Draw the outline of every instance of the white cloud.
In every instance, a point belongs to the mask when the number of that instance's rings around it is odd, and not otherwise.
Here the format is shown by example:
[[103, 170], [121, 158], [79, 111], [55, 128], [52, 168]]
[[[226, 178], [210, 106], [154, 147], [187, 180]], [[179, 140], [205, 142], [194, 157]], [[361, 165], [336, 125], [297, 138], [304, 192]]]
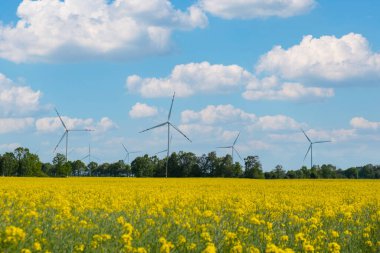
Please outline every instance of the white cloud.
[[16, 25], [0, 25], [0, 57], [14, 62], [72, 60], [77, 60], [85, 58], [117, 58], [128, 59], [139, 56], [166, 52], [170, 46], [170, 37], [173, 30], [189, 30], [207, 25], [207, 18], [199, 7], [191, 6], [184, 12], [174, 8], [169, 0], [151, 0], [147, 1], [121, 0], [110, 1], [102, 0], [45, 0], [35, 1], [25, 0], [20, 3], [17, 11], [18, 21]]
[[140, 103], [136, 103], [131, 109], [129, 112], [130, 117], [134, 118], [151, 117], [157, 115], [158, 111], [156, 107], [147, 105], [148, 104]]
[[314, 0], [270, 0], [272, 1], [264, 0], [240, 0], [236, 1], [226, 0], [200, 0], [200, 6], [206, 11], [216, 16], [227, 19], [243, 19], [262, 18], [274, 16], [286, 18], [287, 17], [303, 14], [311, 10], [316, 4]]
[[1, 144], [0, 146], [0, 150], [2, 150], [6, 152], [12, 152], [17, 148], [23, 146], [18, 143], [10, 143], [8, 144]]
[[334, 91], [332, 88], [310, 87], [305, 87], [303, 84], [297, 83], [286, 82], [282, 83], [278, 78], [274, 76], [270, 76], [262, 79], [253, 78], [247, 86], [245, 91], [242, 95], [245, 99], [250, 100], [290, 100], [295, 101], [309, 99], [307, 100], [313, 99], [312, 100], [331, 97], [334, 96]]
[[258, 118], [255, 127], [259, 127], [263, 130], [278, 130], [295, 129], [299, 129], [302, 125], [292, 118], [284, 115], [276, 115], [272, 116], [263, 116]]
[[[323, 130], [310, 129], [305, 131], [308, 137], [313, 141], [322, 141], [341, 142], [351, 140], [357, 138], [357, 134], [355, 129], [343, 129]], [[273, 140], [276, 141], [299, 142], [308, 142], [308, 141], [301, 131], [290, 134], [271, 134], [267, 135]]]
[[[94, 130], [94, 134], [104, 133], [110, 130], [118, 127], [117, 124], [107, 117], [103, 117], [97, 122], [91, 118], [84, 119], [78, 118], [73, 118], [62, 116], [62, 119], [68, 129], [89, 129]], [[63, 127], [61, 122], [58, 117], [47, 117], [41, 118], [36, 120], [35, 125], [37, 132], [47, 133], [49, 132], [64, 131], [64, 127]]]
[[[37, 119], [36, 124], [36, 128], [38, 132], [53, 132], [64, 129], [60, 120], [58, 117], [47, 117], [43, 118]], [[90, 119], [70, 118], [65, 116], [61, 116], [62, 119], [68, 129], [84, 129], [89, 128], [94, 125], [92, 124], [94, 123], [93, 119], [88, 118]]]
[[27, 118], [0, 118], [0, 134], [2, 134], [14, 132], [18, 132], [34, 125], [34, 119], [29, 117]]
[[115, 123], [110, 119], [107, 117], [103, 117], [97, 124], [96, 122], [95, 133], [103, 133], [108, 131], [112, 129], [114, 129], [118, 127], [116, 123]]
[[39, 109], [39, 105], [40, 99], [42, 95], [40, 91], [35, 91], [31, 88], [27, 86], [21, 86], [16, 84], [11, 80], [1, 73], [0, 74], [0, 108], [3, 114], [22, 114], [28, 112], [35, 111]]
[[[260, 129], [265, 131], [272, 130], [289, 130], [298, 129], [303, 125], [292, 118], [284, 115], [268, 115], [259, 117], [252, 113], [246, 112], [229, 104], [225, 105], [210, 105], [198, 112], [190, 110], [186, 110], [181, 113], [181, 122], [185, 124], [198, 124], [206, 127], [210, 125], [216, 125], [232, 123], [239, 124], [240, 127], [245, 126], [249, 129]], [[234, 135], [236, 138], [237, 131], [223, 133], [228, 140]]]
[[314, 38], [310, 35], [304, 37], [300, 43], [288, 49], [284, 49], [280, 46], [276, 46], [266, 54], [262, 56], [256, 67], [257, 73], [265, 72], [278, 75], [283, 78], [304, 78], [313, 77], [320, 78], [332, 81], [340, 81], [355, 78], [368, 78], [368, 76], [379, 76], [380, 66], [380, 54], [371, 51], [368, 41], [361, 34], [350, 33], [339, 38], [332, 36], [323, 36], [319, 38]]
[[225, 105], [217, 105], [219, 106], [210, 105], [198, 112], [190, 110], [186, 110], [181, 113], [181, 120], [183, 123], [200, 122], [204, 124], [212, 124], [230, 122], [249, 122], [247, 123], [253, 122], [256, 118], [255, 114], [248, 113], [229, 104]]
[[163, 78], [141, 78], [140, 76], [134, 75], [127, 77], [126, 86], [129, 92], [135, 92], [139, 93], [144, 97], [160, 97], [171, 96], [175, 90], [177, 96], [181, 97], [190, 96], [197, 92], [198, 93], [221, 93], [230, 91], [236, 89], [245, 84], [251, 79], [252, 75], [241, 67], [236, 65], [228, 65], [228, 66], [217, 64], [213, 65], [207, 62], [203, 62], [199, 63], [193, 63], [178, 65], [174, 67], [169, 77]]
[[350, 124], [353, 128], [358, 129], [371, 129], [375, 130], [379, 128], [380, 128], [380, 122], [372, 122], [362, 117], [355, 117], [351, 119]]

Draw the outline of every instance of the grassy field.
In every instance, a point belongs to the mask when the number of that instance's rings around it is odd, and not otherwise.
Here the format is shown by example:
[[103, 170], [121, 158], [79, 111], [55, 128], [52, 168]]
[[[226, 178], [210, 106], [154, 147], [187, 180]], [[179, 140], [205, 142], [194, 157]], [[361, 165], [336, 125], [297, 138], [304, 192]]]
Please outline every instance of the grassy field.
[[0, 178], [0, 252], [356, 252], [380, 252], [380, 181], [362, 180], [281, 180], [274, 181], [235, 179], [160, 179], [98, 178]]

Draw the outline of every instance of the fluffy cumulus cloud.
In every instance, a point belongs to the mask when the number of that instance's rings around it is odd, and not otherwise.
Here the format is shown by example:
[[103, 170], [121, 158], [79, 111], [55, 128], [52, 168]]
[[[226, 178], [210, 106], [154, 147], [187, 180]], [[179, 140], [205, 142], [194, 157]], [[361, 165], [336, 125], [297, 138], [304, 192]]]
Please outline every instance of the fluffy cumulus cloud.
[[262, 73], [262, 72], [275, 74], [283, 78], [318, 78], [333, 81], [341, 81], [353, 78], [366, 78], [373, 76], [379, 77], [380, 69], [380, 54], [372, 51], [366, 38], [359, 34], [350, 33], [339, 38], [332, 36], [323, 36], [319, 38], [315, 38], [311, 35], [305, 36], [299, 44], [284, 50], [281, 46], [276, 46], [269, 52], [262, 56], [256, 67], [257, 72]]
[[238, 88], [248, 82], [252, 75], [242, 67], [235, 65], [222, 65], [216, 64], [214, 65], [207, 62], [203, 62], [199, 63], [192, 63], [179, 65], [175, 66], [170, 75], [170, 76], [163, 78], [144, 78], [134, 75], [128, 77], [126, 83], [127, 90], [130, 92], [140, 93], [144, 97], [156, 97], [171, 96], [175, 90], [176, 95], [183, 97], [192, 95], [196, 93], [226, 92]]
[[35, 120], [33, 118], [29, 117], [27, 118], [0, 118], [0, 134], [12, 133], [13, 132], [18, 132], [33, 126]]
[[262, 18], [274, 16], [281, 17], [288, 17], [303, 14], [311, 10], [316, 4], [314, 0], [242, 0], [235, 1], [227, 0], [200, 0], [200, 6], [206, 11], [212, 14], [212, 15], [227, 19], [243, 19]]
[[[103, 133], [111, 129], [117, 128], [117, 126], [112, 120], [107, 117], [103, 117], [100, 121], [96, 122], [94, 119], [90, 118], [85, 119], [77, 118], [73, 118], [62, 116], [62, 119], [66, 126], [69, 130], [78, 129], [82, 130], [86, 129], [90, 129], [96, 131], [93, 133]], [[60, 120], [58, 117], [47, 117], [41, 118], [36, 120], [35, 125], [37, 132], [54, 132], [62, 130], [63, 131], [64, 129]]]
[[170, 46], [170, 37], [173, 30], [189, 30], [207, 25], [207, 18], [201, 9], [195, 5], [190, 7], [185, 11], [176, 10], [169, 0], [151, 0], [147, 1], [125, 0], [108, 1], [104, 0], [43, 0], [37, 1], [23, 0], [18, 7], [17, 14], [20, 20], [14, 25], [0, 25], [0, 57], [15, 62], [65, 60], [74, 60], [86, 58], [117, 58], [128, 59], [141, 56], [141, 54], [154, 54], [166, 52]]
[[156, 107], [147, 105], [148, 104], [140, 103], [136, 103], [131, 109], [129, 112], [130, 117], [132, 118], [136, 118], [151, 117], [157, 115], [158, 111]]
[[111, 120], [111, 119], [107, 117], [102, 117], [98, 123], [97, 121], [95, 128], [93, 129], [97, 132], [95, 133], [103, 133], [113, 129], [118, 128], [118, 125]]
[[[186, 110], [181, 113], [181, 122], [185, 124], [199, 124], [207, 126], [208, 125], [216, 125], [237, 122], [241, 127], [246, 126], [250, 129], [260, 129], [265, 131], [276, 130], [281, 130], [298, 129], [304, 125], [298, 122], [292, 118], [284, 115], [268, 115], [259, 117], [252, 113], [246, 112], [229, 104], [227, 105], [210, 105], [203, 109], [198, 112], [190, 110]], [[236, 133], [235, 132], [231, 133], [225, 133], [226, 137], [234, 135], [236, 138]]]
[[255, 114], [248, 113], [244, 111], [229, 104], [225, 105], [221, 105], [213, 106], [215, 105], [210, 105], [198, 112], [190, 110], [186, 110], [181, 113], [181, 122], [186, 123], [199, 122], [205, 124], [211, 124], [231, 122], [254, 122], [256, 118]]
[[[313, 142], [317, 141], [321, 141], [342, 142], [352, 140], [358, 137], [355, 129], [336, 129], [328, 130], [310, 129], [305, 131], [307, 135]], [[274, 141], [289, 142], [303, 142], [308, 143], [308, 141], [302, 132], [299, 131], [292, 134], [274, 133], [269, 134], [270, 139]]]
[[380, 128], [380, 122], [373, 122], [366, 119], [362, 117], [355, 117], [351, 119], [350, 124], [353, 128], [358, 129], [371, 129], [376, 130]]
[[291, 100], [295, 101], [309, 99], [315, 100], [317, 99], [326, 98], [334, 96], [334, 91], [332, 88], [312, 87], [307, 87], [300, 83], [290, 82], [281, 82], [278, 78], [274, 76], [270, 76], [262, 79], [253, 78], [250, 83], [246, 87], [246, 91], [242, 94], [245, 99], [250, 100]]
[[302, 125], [292, 118], [284, 115], [273, 115], [269, 116], [263, 116], [258, 118], [256, 124], [255, 122], [255, 126], [260, 128], [264, 130], [274, 130], [295, 129], [299, 129]]
[[3, 114], [20, 114], [24, 113], [38, 110], [39, 108], [40, 99], [42, 95], [40, 91], [34, 91], [31, 87], [18, 85], [1, 73], [0, 74], [0, 108]]

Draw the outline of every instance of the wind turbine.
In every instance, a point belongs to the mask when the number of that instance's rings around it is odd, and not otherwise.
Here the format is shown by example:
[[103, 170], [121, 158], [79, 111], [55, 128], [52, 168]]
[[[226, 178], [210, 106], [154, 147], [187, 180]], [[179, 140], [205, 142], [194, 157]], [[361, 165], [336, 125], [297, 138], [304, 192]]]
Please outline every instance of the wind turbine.
[[240, 135], [240, 132], [239, 132], [235, 140], [231, 146], [226, 146], [216, 147], [219, 148], [231, 148], [232, 160], [232, 164], [234, 160], [234, 151], [236, 152], [241, 160], [243, 160], [240, 155], [236, 148], [235, 149], [235, 145]]
[[170, 147], [170, 127], [172, 127], [178, 132], [184, 136], [190, 143], [192, 141], [181, 131], [174, 125], [170, 122], [170, 120], [173, 104], [175, 95], [175, 91], [172, 98], [172, 99], [170, 108], [167, 121], [165, 122], [149, 128], [142, 131], [140, 133], [144, 132], [160, 127], [168, 125], [167, 126], [167, 151], [166, 149], [167, 153], [166, 170], [165, 177], [167, 177], [168, 167], [168, 162]]
[[59, 145], [66, 136], [66, 149], [65, 147], [66, 153], [65, 151], [66, 159], [66, 163], [68, 160], [68, 156], [67, 158], [68, 152], [67, 154], [68, 146], [68, 138], [69, 132], [78, 131], [95, 131], [91, 129], [68, 129], [65, 124], [56, 108], [55, 109], [55, 110], [65, 130], [62, 136], [57, 144], [54, 149], [53, 153], [55, 152]]
[[312, 140], [308, 137], [303, 129], [301, 129], [301, 130], [309, 142], [310, 144], [308, 149], [305, 155], [304, 160], [305, 161], [307, 154], [308, 156], [309, 150], [311, 154], [311, 166], [310, 168], [314, 167], [313, 166], [313, 144], [323, 143], [332, 142], [330, 141], [314, 141], [316, 142], [310, 141]]
[[88, 154], [81, 159], [82, 160], [86, 159], [87, 157], [89, 161], [88, 164], [92, 163], [91, 162], [91, 150], [90, 145], [89, 143], [88, 150]]
[[134, 153], [138, 153], [142, 151], [130, 151], [130, 153], [124, 145], [123, 143], [122, 145], [123, 147], [126, 152], [126, 155], [124, 159], [125, 161], [127, 158], [127, 162], [129, 165], [129, 155]]

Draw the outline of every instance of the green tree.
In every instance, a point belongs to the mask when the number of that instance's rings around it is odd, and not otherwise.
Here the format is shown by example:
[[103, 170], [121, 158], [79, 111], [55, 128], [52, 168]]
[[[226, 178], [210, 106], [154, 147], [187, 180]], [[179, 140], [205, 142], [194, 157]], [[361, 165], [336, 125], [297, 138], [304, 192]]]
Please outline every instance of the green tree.
[[65, 161], [67, 160], [66, 159], [65, 155], [58, 153], [57, 153], [55, 157], [53, 159], [54, 172], [54, 176], [58, 176], [60, 177], [67, 176], [71, 175], [71, 167], [69, 163]]
[[84, 175], [86, 169], [86, 165], [80, 160], [76, 160], [76, 161], [70, 163], [72, 168], [72, 174], [75, 176], [80, 176]]
[[93, 174], [93, 172], [97, 171], [98, 165], [99, 164], [93, 161], [91, 161], [87, 166], [87, 175], [92, 176]]
[[247, 178], [253, 178], [260, 179], [264, 178], [264, 175], [262, 170], [262, 166], [259, 160], [259, 157], [257, 156], [248, 156], [248, 157], [244, 159], [245, 163], [245, 167], [244, 176]]
[[131, 164], [131, 168], [132, 174], [136, 177], [151, 177], [154, 175], [154, 171], [155, 165], [148, 155], [146, 153], [145, 155], [141, 157], [137, 157], [133, 160]]
[[13, 176], [17, 175], [18, 163], [18, 162], [14, 154], [15, 153], [7, 152], [1, 157], [0, 163], [1, 171], [1, 172], [3, 176]]

